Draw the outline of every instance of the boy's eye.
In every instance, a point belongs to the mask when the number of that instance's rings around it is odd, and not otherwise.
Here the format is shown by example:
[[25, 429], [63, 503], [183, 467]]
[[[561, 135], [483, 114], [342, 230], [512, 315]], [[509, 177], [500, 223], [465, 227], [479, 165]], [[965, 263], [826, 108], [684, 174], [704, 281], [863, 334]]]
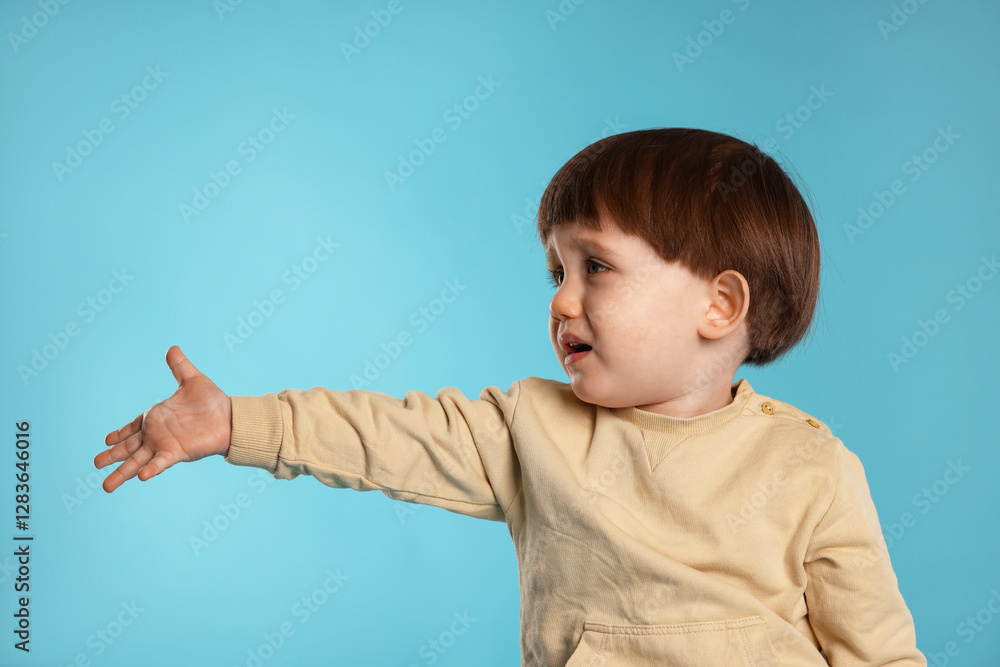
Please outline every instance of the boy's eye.
[[[556, 268], [554, 269], [547, 269], [547, 276], [549, 281], [554, 287], [558, 287], [560, 285], [562, 276], [562, 268]], [[583, 261], [587, 268], [589, 274], [598, 273], [607, 270], [607, 267], [593, 260], [588, 259]], [[597, 267], [598, 271], [589, 271], [593, 267]]]
[[[607, 268], [593, 260], [588, 260], [587, 259], [586, 264], [588, 264], [588, 268], [591, 266], [595, 266], [602, 270], [607, 270]], [[595, 272], [599, 272], [601, 271], [597, 271]]]

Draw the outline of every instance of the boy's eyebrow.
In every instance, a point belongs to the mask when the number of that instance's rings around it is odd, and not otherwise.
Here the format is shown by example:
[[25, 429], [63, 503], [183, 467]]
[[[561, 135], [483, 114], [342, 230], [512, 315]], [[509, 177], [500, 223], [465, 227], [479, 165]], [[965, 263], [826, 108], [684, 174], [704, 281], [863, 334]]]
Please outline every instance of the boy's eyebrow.
[[606, 247], [600, 243], [596, 240], [583, 240], [579, 243], [587, 249], [594, 250], [601, 253], [614, 254], [612, 250]]
[[[594, 251], [598, 253], [609, 255], [616, 255], [616, 253], [596, 240], [582, 239], [576, 242], [582, 249], [589, 251]], [[556, 260], [555, 252], [553, 248], [550, 248], [546, 254], [546, 261], [547, 265], [550, 264]]]

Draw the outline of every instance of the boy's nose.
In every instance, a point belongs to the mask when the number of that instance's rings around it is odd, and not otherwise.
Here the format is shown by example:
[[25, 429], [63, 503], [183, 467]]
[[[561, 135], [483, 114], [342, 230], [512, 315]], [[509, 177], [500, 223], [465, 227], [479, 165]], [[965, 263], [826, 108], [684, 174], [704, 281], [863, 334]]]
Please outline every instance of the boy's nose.
[[550, 315], [557, 320], [570, 319], [578, 317], [582, 314], [582, 305], [580, 297], [577, 291], [569, 286], [565, 282], [560, 286], [550, 303]]

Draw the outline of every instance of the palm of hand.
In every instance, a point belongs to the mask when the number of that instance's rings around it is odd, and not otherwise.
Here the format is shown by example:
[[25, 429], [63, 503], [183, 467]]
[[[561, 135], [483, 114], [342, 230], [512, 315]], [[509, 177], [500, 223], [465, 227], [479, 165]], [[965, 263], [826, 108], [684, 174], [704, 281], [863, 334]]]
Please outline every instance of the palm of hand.
[[104, 480], [103, 488], [110, 493], [130, 478], [137, 476], [143, 482], [162, 472], [176, 463], [195, 461], [214, 454], [225, 454], [229, 445], [231, 429], [231, 410], [229, 397], [208, 378], [197, 370], [175, 345], [167, 352], [167, 362], [180, 385], [173, 395], [148, 409], [129, 424], [107, 435], [105, 444], [113, 446], [94, 457], [94, 464], [99, 469], [117, 461], [125, 461]]

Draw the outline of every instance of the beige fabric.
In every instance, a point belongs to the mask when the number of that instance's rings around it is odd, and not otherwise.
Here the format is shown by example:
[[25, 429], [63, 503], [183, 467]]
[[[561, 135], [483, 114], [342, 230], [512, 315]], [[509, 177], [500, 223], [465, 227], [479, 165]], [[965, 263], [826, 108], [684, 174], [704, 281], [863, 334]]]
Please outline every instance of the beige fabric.
[[448, 386], [434, 396], [411, 390], [402, 399], [372, 391], [290, 390], [258, 397], [232, 397], [233, 431], [227, 462], [257, 466], [284, 480], [305, 473], [331, 487], [382, 491], [388, 497], [506, 523], [517, 551], [521, 592], [522, 664], [528, 666], [825, 666], [820, 645], [832, 665], [927, 665], [915, 646], [914, 622], [899, 591], [860, 460], [823, 424], [789, 404], [755, 393], [745, 378], [735, 384], [732, 404], [686, 421], [634, 408], [608, 409], [579, 401], [567, 383], [531, 377], [515, 382], [508, 391], [489, 386], [475, 400]]

